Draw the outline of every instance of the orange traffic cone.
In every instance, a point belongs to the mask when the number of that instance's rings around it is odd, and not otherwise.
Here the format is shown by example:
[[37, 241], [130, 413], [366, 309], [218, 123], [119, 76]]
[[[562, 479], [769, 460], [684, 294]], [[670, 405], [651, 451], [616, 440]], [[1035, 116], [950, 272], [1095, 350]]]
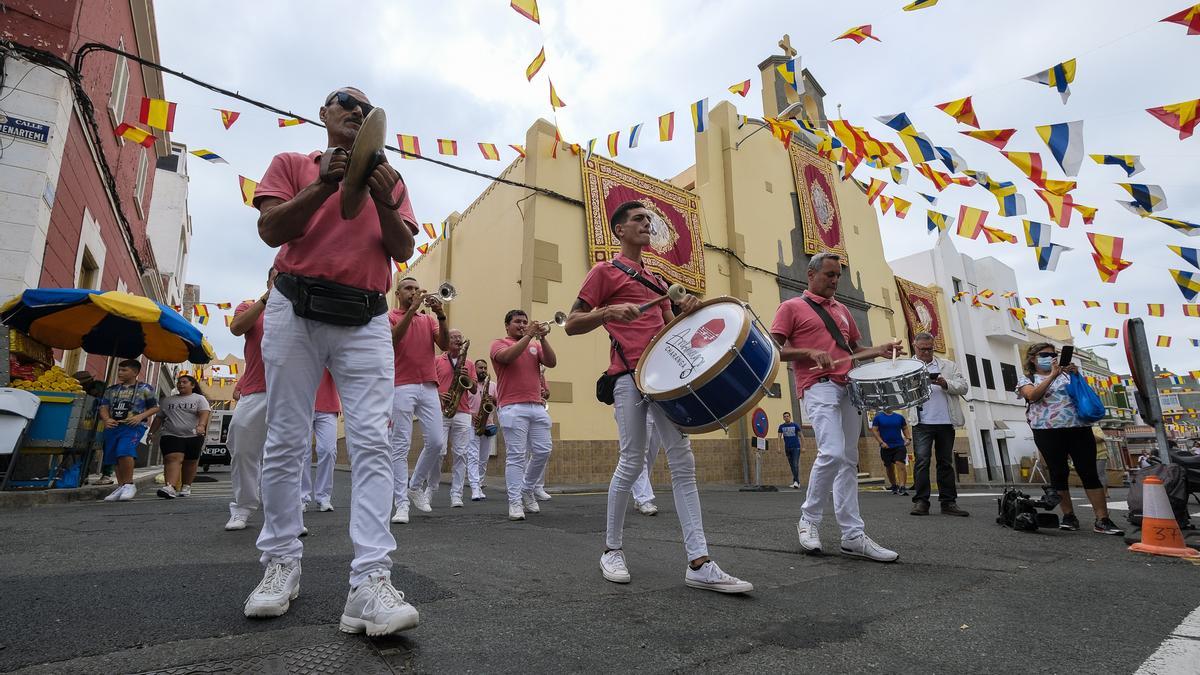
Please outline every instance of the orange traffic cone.
[[1182, 534], [1173, 514], [1162, 480], [1155, 476], [1147, 476], [1143, 481], [1143, 502], [1142, 541], [1129, 546], [1130, 551], [1167, 556], [1187, 558], [1200, 558], [1200, 552], [1185, 545]]

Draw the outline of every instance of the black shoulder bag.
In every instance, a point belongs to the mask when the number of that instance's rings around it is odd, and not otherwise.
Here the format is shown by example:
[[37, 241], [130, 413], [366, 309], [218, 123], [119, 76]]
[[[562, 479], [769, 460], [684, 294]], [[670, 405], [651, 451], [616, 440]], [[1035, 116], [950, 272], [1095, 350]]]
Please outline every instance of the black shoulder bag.
[[[620, 377], [634, 372], [624, 355], [621, 344], [609, 333], [610, 341], [626, 370], [613, 374], [608, 374], [606, 370], [596, 381], [596, 397], [598, 401], [606, 405], [612, 405], [615, 400], [615, 382]], [[666, 290], [648, 280], [638, 272], [618, 260], [613, 259], [611, 264], [658, 295], [666, 295]]]

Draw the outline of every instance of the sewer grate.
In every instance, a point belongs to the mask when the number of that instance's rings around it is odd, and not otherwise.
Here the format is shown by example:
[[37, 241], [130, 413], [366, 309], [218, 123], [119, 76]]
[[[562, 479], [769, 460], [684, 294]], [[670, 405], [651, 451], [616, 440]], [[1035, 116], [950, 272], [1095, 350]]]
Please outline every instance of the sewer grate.
[[391, 674], [391, 670], [373, 648], [360, 638], [348, 638], [344, 640], [299, 649], [283, 651], [246, 658], [211, 661], [147, 672], [141, 675], [185, 675], [211, 673], [232, 673], [329, 674], [350, 672]]

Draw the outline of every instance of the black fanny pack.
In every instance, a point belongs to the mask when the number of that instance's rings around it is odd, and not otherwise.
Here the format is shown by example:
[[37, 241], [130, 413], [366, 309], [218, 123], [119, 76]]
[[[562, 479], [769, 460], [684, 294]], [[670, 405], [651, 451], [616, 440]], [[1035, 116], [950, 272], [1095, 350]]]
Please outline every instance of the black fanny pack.
[[598, 401], [606, 405], [613, 405], [615, 400], [615, 383], [621, 376], [632, 374], [633, 370], [626, 370], [613, 374], [604, 373], [596, 380], [596, 397]]
[[275, 277], [274, 286], [292, 303], [295, 314], [300, 317], [339, 326], [362, 326], [370, 322], [372, 318], [386, 312], [388, 308], [384, 294], [365, 290], [317, 278], [281, 273]]

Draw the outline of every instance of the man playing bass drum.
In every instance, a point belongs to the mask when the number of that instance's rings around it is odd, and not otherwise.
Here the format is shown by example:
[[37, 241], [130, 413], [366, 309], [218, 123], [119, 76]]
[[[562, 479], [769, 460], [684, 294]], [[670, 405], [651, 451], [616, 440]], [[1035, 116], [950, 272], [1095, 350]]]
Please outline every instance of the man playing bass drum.
[[[619, 436], [619, 460], [608, 490], [606, 542], [600, 565], [604, 579], [620, 584], [632, 581], [623, 552], [623, 526], [632, 487], [642, 470], [647, 454], [647, 415], [652, 418], [667, 457], [674, 499], [683, 534], [686, 557], [685, 585], [727, 593], [745, 593], [754, 589], [750, 583], [725, 574], [710, 558], [702, 521], [694, 458], [689, 442], [656, 405], [643, 400], [632, 375], [632, 368], [653, 337], [675, 317], [666, 298], [643, 311], [639, 307], [666, 293], [666, 285], [643, 267], [642, 252], [650, 244], [651, 212], [637, 201], [623, 203], [611, 214], [610, 227], [621, 245], [621, 253], [611, 261], [595, 264], [586, 277], [565, 326], [567, 335], [581, 335], [603, 326], [614, 343], [607, 375], [615, 376], [613, 399]], [[684, 313], [694, 310], [700, 303], [694, 296], [687, 296], [681, 304]]]

